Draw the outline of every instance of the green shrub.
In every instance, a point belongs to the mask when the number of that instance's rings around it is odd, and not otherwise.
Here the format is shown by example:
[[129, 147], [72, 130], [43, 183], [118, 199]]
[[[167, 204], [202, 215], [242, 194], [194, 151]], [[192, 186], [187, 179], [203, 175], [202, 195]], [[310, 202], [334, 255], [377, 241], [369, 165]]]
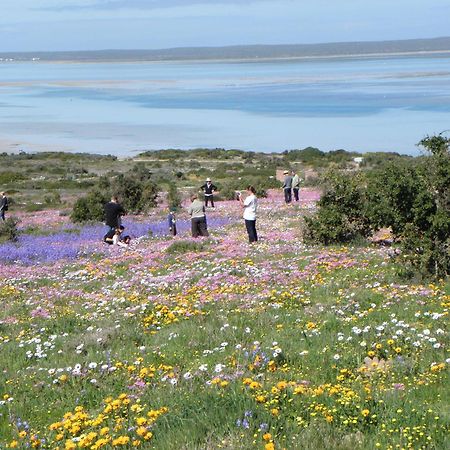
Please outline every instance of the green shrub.
[[443, 278], [450, 274], [450, 140], [440, 135], [425, 138], [419, 144], [427, 150], [428, 156], [413, 160], [397, 158], [367, 173], [364, 179], [361, 174], [351, 175], [333, 173], [325, 178], [325, 192], [318, 204], [319, 208], [316, 215], [305, 219], [307, 225], [305, 235], [307, 239], [325, 244], [344, 242], [367, 236], [371, 231], [384, 227], [390, 227], [395, 237], [401, 244], [401, 272], [409, 276]]
[[12, 183], [19, 181], [25, 180], [26, 178], [22, 173], [11, 171], [2, 171], [4, 172], [0, 172], [0, 185], [2, 185]]
[[46, 194], [44, 197], [44, 203], [49, 206], [61, 205], [61, 197], [59, 193], [60, 192], [53, 192]]
[[17, 226], [20, 221], [17, 217], [10, 217], [0, 223], [0, 242], [12, 241], [16, 241], [19, 233], [17, 227]]
[[416, 275], [426, 277], [431, 275], [435, 278], [444, 278], [450, 274], [450, 139], [438, 135], [424, 138], [419, 144], [427, 150], [428, 156], [421, 161], [421, 172], [423, 176], [423, 191], [419, 194], [415, 204], [413, 220], [404, 227], [402, 235], [403, 258], [405, 262], [405, 269]]
[[167, 196], [168, 204], [169, 208], [179, 208], [181, 205], [181, 197], [177, 188], [175, 184], [171, 183], [169, 187]]
[[89, 192], [86, 196], [80, 198], [76, 201], [71, 214], [70, 217], [73, 222], [104, 221], [104, 206], [111, 198], [103, 192], [96, 190]]
[[47, 207], [48, 206], [42, 203], [28, 203], [25, 207], [25, 211], [28, 212], [37, 212], [45, 210]]
[[305, 233], [305, 239], [314, 242], [321, 243], [325, 245], [336, 243], [345, 243], [363, 237], [367, 237], [371, 232], [371, 226], [365, 212], [366, 202], [361, 174], [356, 175], [354, 174], [349, 175], [331, 171], [326, 174], [323, 179], [324, 192], [318, 203], [319, 208], [317, 214], [311, 217], [305, 217], [306, 226]]
[[208, 246], [207, 247], [208, 241], [198, 241], [182, 240], [178, 241], [172, 243], [166, 250], [167, 253], [172, 254], [177, 254], [193, 252], [201, 252], [206, 250]]
[[127, 174], [120, 174], [116, 176], [104, 176], [99, 178], [96, 187], [90, 191], [87, 195], [78, 199], [75, 204], [71, 216], [72, 222], [100, 221], [104, 221], [104, 206], [110, 199], [114, 195], [118, 197], [126, 211], [136, 213], [145, 211], [157, 205], [156, 201], [158, 194], [158, 187], [154, 181], [148, 177], [152, 176], [145, 170], [138, 170], [135, 168]]

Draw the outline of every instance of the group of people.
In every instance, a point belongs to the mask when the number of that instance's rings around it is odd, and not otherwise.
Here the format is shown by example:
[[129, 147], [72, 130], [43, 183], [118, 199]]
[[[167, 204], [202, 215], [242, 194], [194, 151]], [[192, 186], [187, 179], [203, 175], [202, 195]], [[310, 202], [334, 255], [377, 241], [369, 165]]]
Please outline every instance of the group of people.
[[[125, 227], [122, 224], [122, 216], [125, 215], [125, 210], [119, 202], [117, 197], [113, 196], [110, 201], [104, 205], [105, 220], [108, 230], [102, 239], [106, 244], [126, 247], [130, 244], [131, 240], [130, 236], [124, 234]], [[187, 210], [191, 218], [191, 229], [192, 237], [209, 237], [206, 215], [206, 211], [207, 201], [213, 205], [212, 193], [216, 189], [212, 189], [210, 195], [204, 197], [204, 201], [201, 200], [201, 194], [195, 194], [191, 196], [191, 203]], [[237, 199], [243, 209], [243, 216], [250, 243], [257, 242], [258, 238], [256, 228], [257, 199], [255, 187], [249, 185], [247, 188], [247, 194], [244, 198], [240, 192], [237, 193]], [[169, 208], [168, 220], [169, 234], [176, 236], [177, 232], [175, 208]]]
[[[213, 195], [217, 189], [209, 177], [201, 188], [204, 194], [204, 203], [201, 199], [200, 194], [195, 194], [191, 196], [191, 204], [187, 210], [191, 218], [191, 229], [192, 237], [209, 236], [206, 217], [206, 210], [209, 202], [214, 209], [214, 200]], [[237, 194], [237, 199], [240, 203], [243, 209], [243, 215], [250, 244], [257, 241], [256, 220], [257, 204], [256, 191], [254, 187], [250, 185], [247, 188], [247, 194], [244, 199], [240, 191]], [[175, 230], [175, 236], [176, 232], [174, 213], [172, 210], [168, 216], [170, 230]]]
[[284, 172], [285, 179], [284, 177], [283, 187], [285, 202], [287, 204], [292, 202], [292, 193], [294, 194], [294, 198], [297, 203], [299, 200], [299, 196], [300, 184], [301, 180], [298, 174], [293, 170], [289, 174], [289, 170], [285, 170]]
[[[191, 233], [193, 238], [209, 236], [206, 214], [206, 208], [210, 205], [215, 209], [214, 200], [214, 194], [217, 190], [217, 188], [208, 177], [200, 189], [204, 192], [192, 195], [190, 199], [191, 203], [188, 209], [188, 213], [191, 219]], [[129, 246], [131, 240], [130, 236], [124, 236], [124, 226], [122, 225], [121, 218], [125, 213], [124, 209], [120, 204], [117, 197], [112, 197], [111, 201], [105, 205], [105, 222], [109, 229], [102, 240], [109, 245]], [[258, 202], [255, 188], [250, 184], [246, 189], [245, 197], [241, 192], [237, 192], [237, 199], [242, 207], [243, 211], [243, 217], [248, 237], [249, 242], [253, 243], [258, 241], [258, 237], [256, 228], [257, 208]], [[287, 204], [292, 203], [292, 192], [297, 203], [299, 200], [299, 192], [301, 179], [294, 170], [290, 172], [286, 170], [284, 173], [285, 178], [283, 183], [284, 199]], [[170, 208], [167, 219], [168, 222], [169, 234], [173, 236], [177, 236], [176, 213], [176, 208]]]
[[125, 210], [119, 202], [117, 197], [113, 196], [110, 202], [106, 203], [104, 207], [105, 217], [105, 223], [109, 228], [102, 241], [110, 245], [115, 245], [123, 247], [128, 247], [131, 241], [131, 237], [128, 235], [124, 235], [125, 227], [122, 225], [121, 220], [122, 216], [125, 215]]

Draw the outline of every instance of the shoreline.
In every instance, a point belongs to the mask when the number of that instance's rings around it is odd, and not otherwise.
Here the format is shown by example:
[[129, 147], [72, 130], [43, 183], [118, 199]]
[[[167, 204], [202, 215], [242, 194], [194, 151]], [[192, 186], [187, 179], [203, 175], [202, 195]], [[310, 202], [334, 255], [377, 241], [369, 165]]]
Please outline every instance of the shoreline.
[[4, 59], [0, 59], [0, 64], [34, 63], [39, 64], [98, 64], [113, 63], [118, 64], [141, 63], [145, 64], [152, 63], [156, 64], [179, 63], [193, 63], [197, 64], [220, 63], [247, 63], [270, 62], [290, 62], [299, 61], [349, 59], [386, 59], [398, 57], [425, 57], [442, 55], [444, 57], [450, 57], [450, 49], [448, 50], [416, 51], [406, 52], [385, 52], [346, 54], [297, 56], [275, 57], [263, 57], [235, 58], [207, 58], [197, 59], [193, 58], [155, 59], [136, 58], [124, 59], [119, 58], [69, 59], [41, 59], [37, 60], [29, 59], [14, 59], [8, 60]]

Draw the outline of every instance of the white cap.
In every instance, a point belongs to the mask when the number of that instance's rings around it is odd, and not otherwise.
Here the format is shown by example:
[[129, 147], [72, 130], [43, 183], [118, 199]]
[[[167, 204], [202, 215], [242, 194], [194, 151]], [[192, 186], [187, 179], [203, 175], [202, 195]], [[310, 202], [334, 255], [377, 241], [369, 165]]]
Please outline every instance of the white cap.
[[211, 182], [211, 179], [209, 177], [205, 180], [208, 182]]

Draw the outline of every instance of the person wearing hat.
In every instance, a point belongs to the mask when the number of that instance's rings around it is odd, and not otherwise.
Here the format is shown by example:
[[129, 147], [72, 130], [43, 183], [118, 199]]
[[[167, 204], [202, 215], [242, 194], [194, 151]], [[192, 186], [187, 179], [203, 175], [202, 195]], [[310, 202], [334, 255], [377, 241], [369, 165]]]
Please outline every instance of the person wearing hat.
[[3, 192], [1, 193], [0, 204], [0, 217], [4, 222], [5, 220], [5, 213], [8, 209], [9, 203], [8, 204], [8, 199], [5, 192]]
[[286, 204], [291, 203], [292, 199], [292, 185], [293, 177], [289, 175], [289, 172], [290, 171], [286, 170], [283, 172], [285, 176], [283, 184], [284, 196]]
[[213, 184], [212, 183], [211, 179], [208, 177], [205, 184], [201, 186], [201, 189], [204, 193], [205, 207], [208, 207], [208, 204], [210, 201], [212, 208], [215, 208], [214, 203], [213, 192], [217, 190], [217, 187]]

